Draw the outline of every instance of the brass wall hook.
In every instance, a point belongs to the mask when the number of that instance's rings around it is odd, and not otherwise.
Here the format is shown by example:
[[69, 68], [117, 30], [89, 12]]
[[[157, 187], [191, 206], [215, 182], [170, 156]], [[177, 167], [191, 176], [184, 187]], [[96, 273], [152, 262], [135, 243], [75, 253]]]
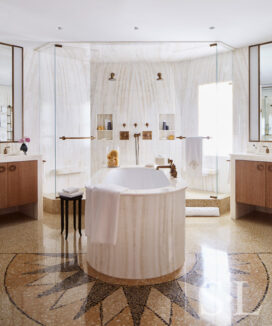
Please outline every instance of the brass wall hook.
[[159, 80], [163, 80], [162, 75], [162, 73], [158, 72], [160, 73], [157, 73], [158, 78], [156, 79]]
[[111, 72], [113, 73], [110, 73], [110, 78], [107, 80], [113, 81], [117, 80], [115, 78], [115, 73]]

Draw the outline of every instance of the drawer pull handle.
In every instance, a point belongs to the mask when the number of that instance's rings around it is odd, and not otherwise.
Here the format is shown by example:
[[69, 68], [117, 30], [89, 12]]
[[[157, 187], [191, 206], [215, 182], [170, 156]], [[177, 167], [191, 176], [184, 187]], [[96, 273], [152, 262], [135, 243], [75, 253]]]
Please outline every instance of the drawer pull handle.
[[16, 170], [16, 166], [15, 165], [11, 165], [10, 167], [9, 165], [9, 171], [12, 172]]
[[6, 168], [4, 166], [0, 166], [0, 173], [2, 173], [6, 171]]
[[264, 166], [260, 164], [259, 165], [258, 163], [257, 168], [259, 171], [263, 171], [264, 170]]
[[272, 172], [272, 165], [269, 165], [268, 168], [269, 172]]

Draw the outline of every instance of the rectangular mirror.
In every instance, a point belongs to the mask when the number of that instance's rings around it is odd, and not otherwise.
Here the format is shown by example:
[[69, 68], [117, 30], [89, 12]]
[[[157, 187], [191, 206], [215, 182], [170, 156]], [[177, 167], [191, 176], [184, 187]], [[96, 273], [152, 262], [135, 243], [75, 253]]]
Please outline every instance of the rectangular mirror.
[[15, 142], [23, 137], [23, 48], [17, 46], [0, 43], [0, 142]]
[[260, 86], [259, 84], [260, 90], [260, 141], [272, 141], [272, 43], [268, 43], [270, 44], [265, 44], [260, 46]]

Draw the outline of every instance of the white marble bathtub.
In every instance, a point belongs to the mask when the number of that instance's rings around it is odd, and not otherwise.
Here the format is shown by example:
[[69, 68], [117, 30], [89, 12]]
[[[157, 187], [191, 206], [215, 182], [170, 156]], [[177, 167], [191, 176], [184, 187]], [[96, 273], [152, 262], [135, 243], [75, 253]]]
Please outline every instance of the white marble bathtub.
[[182, 267], [184, 260], [184, 253], [185, 231], [184, 227], [185, 217], [185, 183], [181, 180], [173, 179], [169, 180], [163, 172], [148, 168], [139, 167], [102, 169], [92, 181], [95, 183], [116, 184], [130, 188], [120, 196], [120, 204], [117, 243], [115, 245], [91, 243], [88, 237], [88, 262], [92, 268], [99, 272], [113, 277], [125, 279], [147, 279], [160, 277], [172, 273]]

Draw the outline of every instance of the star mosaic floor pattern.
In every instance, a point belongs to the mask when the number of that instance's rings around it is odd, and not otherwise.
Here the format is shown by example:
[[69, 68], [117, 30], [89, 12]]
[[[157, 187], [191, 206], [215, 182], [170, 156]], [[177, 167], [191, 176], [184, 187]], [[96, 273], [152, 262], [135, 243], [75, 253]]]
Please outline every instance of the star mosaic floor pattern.
[[67, 242], [59, 233], [59, 217], [47, 214], [38, 222], [19, 215], [3, 216], [0, 223], [0, 265], [0, 325], [98, 325], [119, 326], [202, 325], [272, 325], [272, 293], [270, 281], [272, 273], [272, 220], [271, 216], [258, 213], [254, 213], [238, 221], [232, 221], [228, 215], [218, 218], [186, 218], [186, 260], [181, 273], [173, 280], [164, 279], [160, 282], [142, 283], [132, 285], [125, 280], [116, 281], [108, 277], [101, 278], [88, 265], [86, 259], [86, 236], [79, 237], [71, 228]]

